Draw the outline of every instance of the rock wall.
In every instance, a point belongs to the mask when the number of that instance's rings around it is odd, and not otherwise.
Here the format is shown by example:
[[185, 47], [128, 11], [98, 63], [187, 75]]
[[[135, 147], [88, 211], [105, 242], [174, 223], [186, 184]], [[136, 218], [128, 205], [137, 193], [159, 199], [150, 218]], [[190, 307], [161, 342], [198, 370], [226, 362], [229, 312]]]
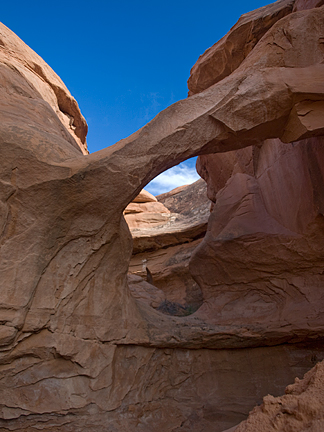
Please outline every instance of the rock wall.
[[[322, 245], [323, 234], [324, 136], [317, 136], [308, 139], [298, 140], [288, 145], [279, 139], [269, 139], [245, 149], [226, 153], [199, 156], [197, 163], [197, 170], [207, 183], [208, 195], [214, 204], [205, 239], [194, 252], [190, 265], [191, 273], [202, 289], [204, 302], [195, 316], [209, 316], [211, 321], [218, 324], [226, 324], [237, 318], [262, 339], [271, 336], [282, 342], [318, 338], [322, 326], [323, 306], [322, 288], [324, 281], [322, 271], [324, 252]], [[299, 431], [303, 430], [316, 431], [322, 430], [323, 412], [320, 401], [324, 383], [318, 372], [312, 372], [310, 376], [316, 375], [316, 390], [312, 385], [299, 397], [287, 396], [277, 400], [269, 396], [265, 398], [262, 407], [254, 410], [247, 421], [232, 431]], [[192, 75], [189, 84], [195, 83], [196, 87], [192, 87], [191, 94], [206, 86], [206, 75], [216, 82], [223, 78], [216, 66], [222, 57], [222, 50], [228, 39], [235, 38], [241, 20], [226, 37], [203, 55], [192, 70]], [[324, 3], [299, 1], [294, 4], [293, 11], [310, 9]], [[294, 134], [298, 126], [291, 124], [288, 133]], [[279, 43], [278, 47], [283, 52], [290, 49]], [[304, 109], [305, 116], [312, 110]], [[312, 81], [310, 74], [305, 80]], [[291, 34], [282, 29], [289, 38]]]
[[[132, 252], [131, 236], [123, 215], [124, 210], [150, 180], [166, 169], [192, 156], [233, 151], [253, 145], [259, 147], [266, 141], [272, 149], [286, 149], [290, 167], [289, 144], [277, 144], [302, 141], [299, 152], [308, 154], [307, 140], [324, 135], [324, 66], [323, 61], [324, 7], [297, 11], [279, 19], [269, 28], [242, 62], [226, 77], [203, 91], [169, 107], [138, 132], [110, 147], [92, 155], [82, 155], [79, 142], [85, 139], [82, 117], [76, 123], [76, 106], [65, 89], [63, 99], [58, 77], [49, 78], [42, 61], [5, 27], [1, 26], [0, 169], [0, 273], [1, 287], [0, 310], [0, 406], [2, 430], [28, 431], [44, 429], [50, 431], [164, 430], [219, 431], [237, 424], [266, 392], [279, 395], [296, 374], [300, 376], [324, 355], [318, 343], [323, 336], [323, 324], [320, 314], [322, 298], [313, 285], [301, 286], [298, 277], [308, 273], [315, 255], [313, 282], [316, 287], [321, 276], [318, 271], [323, 260], [319, 236], [322, 218], [317, 195], [321, 190], [306, 167], [302, 177], [308, 182], [300, 191], [313, 191], [305, 209], [313, 209], [310, 219], [298, 219], [286, 227], [270, 213], [278, 205], [263, 200], [257, 178], [240, 171], [227, 181], [237, 185], [237, 207], [226, 196], [226, 188], [217, 193], [224, 196], [214, 204], [234, 221], [230, 229], [219, 225], [207, 234], [213, 241], [223, 230], [226, 235], [217, 246], [229, 258], [236, 254], [234, 280], [228, 283], [229, 269], [222, 274], [222, 283], [228, 284], [230, 296], [237, 289], [238, 303], [247, 295], [256, 311], [253, 315], [248, 301], [242, 300], [247, 313], [235, 314], [238, 310], [232, 296], [224, 314], [218, 312], [213, 275], [209, 286], [193, 261], [193, 274], [200, 281], [205, 303], [194, 314], [184, 317], [168, 316], [132, 296], [128, 286], [127, 272]], [[263, 270], [264, 264], [274, 268], [277, 279], [272, 299], [262, 298], [257, 285], [246, 294], [247, 288], [260, 280], [263, 294], [268, 276]], [[266, 218], [262, 238], [255, 235], [255, 225], [244, 218], [244, 205]], [[239, 260], [242, 256], [254, 265], [250, 272], [258, 277], [238, 281]], [[294, 317], [305, 310], [306, 297], [315, 307], [296, 324]], [[319, 148], [307, 158], [316, 168], [322, 154]], [[249, 236], [249, 249], [234, 237], [243, 227], [243, 236]], [[266, 183], [267, 173], [259, 163], [260, 181]], [[302, 264], [296, 280], [292, 280], [297, 262]], [[271, 313], [269, 329], [262, 313]], [[264, 242], [258, 255], [252, 245]], [[303, 232], [292, 231], [292, 226], [303, 227]], [[299, 169], [298, 156], [291, 165]], [[291, 308], [285, 289], [290, 289]], [[251, 396], [247, 403], [246, 388]], [[201, 258], [201, 247], [195, 262]], [[277, 347], [283, 341], [291, 343]], [[304, 209], [302, 201], [297, 208]]]
[[[212, 322], [220, 324], [232, 322], [234, 316], [262, 338], [275, 337], [281, 342], [315, 337], [322, 326], [323, 304], [321, 290], [324, 281], [321, 269], [324, 257], [322, 243], [323, 221], [324, 159], [323, 146], [324, 138], [320, 133], [315, 137], [295, 141], [288, 145], [278, 138], [268, 139], [244, 149], [224, 154], [200, 156], [197, 163], [198, 170], [207, 183], [208, 196], [215, 203], [205, 238], [195, 252], [190, 264], [190, 271], [202, 290], [205, 301], [196, 316], [209, 316]], [[243, 62], [242, 67], [251, 62], [251, 58], [267, 44], [274, 43], [277, 47], [276, 53], [266, 54], [263, 61], [291, 64], [290, 52], [292, 43], [297, 38], [294, 32], [304, 23], [306, 31], [310, 24], [309, 17], [318, 11], [314, 9], [304, 14], [296, 12], [282, 19], [269, 30]], [[319, 52], [318, 62], [323, 63], [323, 55], [314, 47], [306, 56], [296, 61], [304, 65]], [[294, 121], [288, 120], [285, 134], [293, 136], [299, 127]], [[302, 116], [311, 115], [312, 97], [309, 93], [309, 100], [300, 103], [305, 107]], [[193, 76], [199, 77], [202, 60], [210, 58], [207, 51], [193, 69]], [[222, 48], [216, 44], [213, 48], [214, 59], [222, 56]], [[214, 74], [216, 80], [221, 79], [219, 72], [209, 65], [209, 75]], [[306, 4], [298, 1], [293, 10], [306, 9]], [[312, 74], [307, 74], [304, 81], [309, 83], [317, 80]], [[254, 26], [255, 12], [245, 17], [250, 19], [250, 25]], [[271, 7], [282, 7], [285, 2], [278, 2]], [[237, 32], [235, 26], [228, 36]], [[305, 34], [301, 37], [307, 43]]]

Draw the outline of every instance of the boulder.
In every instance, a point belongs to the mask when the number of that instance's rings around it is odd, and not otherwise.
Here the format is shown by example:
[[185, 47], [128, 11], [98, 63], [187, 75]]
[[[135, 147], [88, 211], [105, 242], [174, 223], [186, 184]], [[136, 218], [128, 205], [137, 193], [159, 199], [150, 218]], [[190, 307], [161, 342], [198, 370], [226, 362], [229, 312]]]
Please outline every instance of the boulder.
[[157, 202], [157, 199], [151, 194], [143, 189], [127, 207], [125, 208], [124, 213], [125, 219], [131, 231], [135, 229], [146, 227], [153, 227], [165, 224], [169, 221], [171, 217], [170, 212], [162, 203]]

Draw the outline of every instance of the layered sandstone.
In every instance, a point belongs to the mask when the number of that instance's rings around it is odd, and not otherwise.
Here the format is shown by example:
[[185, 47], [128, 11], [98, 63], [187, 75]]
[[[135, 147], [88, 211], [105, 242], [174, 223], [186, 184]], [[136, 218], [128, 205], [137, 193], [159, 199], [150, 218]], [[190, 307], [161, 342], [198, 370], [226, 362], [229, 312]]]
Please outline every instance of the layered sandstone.
[[138, 196], [125, 208], [124, 213], [125, 219], [131, 231], [135, 231], [141, 228], [151, 228], [157, 226], [162, 225], [166, 223], [170, 220], [171, 216], [170, 211], [151, 194], [147, 191], [142, 190]]
[[[203, 180], [199, 180], [191, 185], [177, 188], [167, 193], [157, 196], [158, 202], [153, 204], [161, 206], [162, 215], [167, 217], [156, 224], [157, 218], [152, 218], [149, 224], [146, 220], [136, 227], [128, 221], [126, 213], [125, 217], [133, 236], [133, 255], [130, 262], [129, 271], [132, 275], [129, 279], [129, 284], [131, 291], [136, 298], [142, 299], [162, 312], [173, 315], [184, 316], [192, 314], [202, 303], [202, 295], [199, 287], [192, 277], [189, 271], [189, 263], [192, 253], [199, 244], [205, 234], [210, 213], [210, 204], [206, 194], [206, 185]], [[130, 209], [131, 204], [126, 209]]]
[[[323, 307], [322, 286], [324, 282], [322, 272], [324, 253], [322, 244], [323, 222], [324, 136], [320, 136], [295, 141], [289, 146], [282, 141], [292, 140], [295, 133], [304, 127], [288, 120], [286, 136], [279, 139], [269, 139], [245, 149], [222, 154], [200, 156], [197, 163], [198, 172], [207, 181], [208, 195], [214, 204], [213, 212], [210, 218], [206, 237], [195, 252], [190, 264], [192, 274], [202, 290], [204, 303], [195, 316], [207, 316], [218, 325], [232, 322], [233, 316], [240, 317], [240, 323], [246, 323], [255, 334], [264, 329], [263, 337], [277, 333], [278, 341], [295, 341], [319, 337]], [[321, 404], [324, 381], [317, 373], [317, 389], [311, 389], [300, 398], [276, 399], [270, 396], [266, 397], [263, 406], [254, 410], [248, 420], [234, 431], [322, 431], [322, 409], [316, 410]], [[302, 103], [304, 110], [299, 116], [312, 116], [313, 124], [317, 123], [317, 116], [322, 117], [324, 112], [312, 113], [312, 95], [310, 101]], [[321, 5], [323, 2], [309, 2], [297, 1], [294, 5], [294, 11], [305, 10]], [[192, 71], [203, 86], [204, 68], [200, 59]], [[204, 55], [205, 65], [216, 81], [222, 79], [221, 74], [208, 63], [208, 56]], [[214, 63], [223, 58], [218, 47], [213, 46]], [[307, 73], [305, 83], [318, 79]], [[292, 36], [289, 30], [283, 29], [288, 39]], [[284, 44], [277, 44], [281, 51], [285, 51]], [[269, 41], [269, 33], [263, 38]], [[293, 17], [298, 21], [298, 14]], [[313, 56], [314, 50], [308, 55]]]
[[[248, 326], [253, 333], [267, 335], [277, 335], [279, 341], [298, 340], [297, 333], [303, 337], [316, 337], [322, 321], [323, 306], [321, 288], [323, 282], [322, 267], [324, 250], [321, 241], [323, 209], [323, 172], [324, 168], [323, 137], [319, 131], [314, 138], [295, 139], [302, 131], [305, 123], [318, 124], [319, 118], [323, 118], [322, 108], [315, 112], [312, 108], [314, 102], [310, 91], [307, 101], [299, 102], [299, 120], [288, 118], [284, 135], [279, 139], [267, 139], [245, 149], [230, 153], [202, 156], [197, 161], [198, 170], [207, 183], [209, 197], [215, 204], [209, 223], [206, 237], [194, 254], [189, 269], [202, 290], [205, 301], [196, 316], [209, 316], [212, 322], [222, 324], [232, 322], [233, 316], [240, 317], [240, 321]], [[279, 48], [258, 63], [267, 62], [289, 65], [291, 61], [290, 52], [292, 43], [296, 38], [295, 31], [305, 25], [306, 32], [311, 25], [308, 18], [318, 11], [314, 9], [304, 14], [296, 13], [284, 18], [269, 31], [242, 64], [245, 69], [263, 45], [273, 43]], [[323, 56], [320, 52], [321, 41], [304, 57], [296, 60], [307, 68], [307, 63], [317, 55], [319, 64], [323, 63]], [[317, 74], [310, 71], [304, 75], [305, 85], [320, 83], [321, 79]], [[295, 141], [291, 145], [284, 144], [287, 140]], [[302, 37], [306, 44], [308, 37], [305, 33]], [[286, 28], [282, 28], [283, 21], [289, 23]], [[296, 6], [302, 8], [300, 1]]]
[[[0, 429], [16, 431], [87, 431], [96, 430], [163, 431], [199, 430], [219, 432], [240, 422], [267, 392], [279, 396], [296, 375], [300, 377], [324, 356], [320, 339], [324, 334], [321, 293], [318, 289], [322, 279], [323, 248], [320, 241], [322, 230], [322, 161], [321, 138], [324, 134], [324, 68], [323, 57], [324, 7], [297, 11], [281, 18], [265, 33], [246, 57], [230, 74], [203, 91], [166, 109], [139, 131], [111, 147], [91, 155], [82, 155], [80, 145], [86, 133], [80, 116], [75, 131], [64, 112], [77, 118], [74, 104], [64, 89], [65, 106], [60, 102], [59, 79], [49, 77], [42, 62], [13, 34], [1, 26], [0, 171], [0, 278], [1, 282], [0, 327]], [[127, 274], [132, 251], [132, 239], [123, 214], [126, 207], [153, 178], [166, 169], [192, 156], [233, 151], [250, 146], [262, 147], [252, 175], [231, 167], [223, 180], [230, 186], [214, 191], [216, 199], [204, 246], [200, 246], [190, 265], [202, 291], [203, 305], [193, 314], [181, 317], [166, 315], [154, 309], [154, 305], [133, 297], [129, 291]], [[212, 266], [220, 277], [203, 270], [213, 255], [222, 257]], [[286, 196], [293, 190], [285, 176], [288, 166], [297, 185], [293, 197]], [[283, 176], [282, 198], [271, 195], [273, 183], [275, 189]], [[282, 211], [286, 199], [293, 208]], [[300, 180], [294, 172], [303, 169]], [[157, 301], [161, 292], [155, 292]]]
[[[225, 78], [238, 68], [260, 40], [274, 24], [293, 12], [315, 8], [323, 5], [323, 0], [280, 0], [269, 5], [250, 12], [241, 16], [239, 20], [225, 36], [202, 54], [191, 70], [190, 76], [188, 80], [189, 96], [200, 92]], [[289, 34], [287, 38], [289, 41]]]

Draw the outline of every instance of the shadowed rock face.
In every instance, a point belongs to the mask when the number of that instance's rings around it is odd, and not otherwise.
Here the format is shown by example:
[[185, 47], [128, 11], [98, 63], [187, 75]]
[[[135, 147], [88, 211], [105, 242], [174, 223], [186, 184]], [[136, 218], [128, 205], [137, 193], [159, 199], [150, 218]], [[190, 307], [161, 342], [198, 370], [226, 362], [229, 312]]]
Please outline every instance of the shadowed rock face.
[[316, 336], [323, 325], [323, 305], [322, 288], [324, 281], [322, 272], [324, 253], [322, 237], [324, 225], [323, 213], [324, 139], [317, 137], [288, 145], [276, 140], [265, 141], [260, 150], [255, 174], [236, 173], [227, 181], [226, 186], [217, 193], [215, 207], [210, 218], [206, 236], [191, 260], [191, 271], [203, 291], [205, 303], [198, 313], [218, 323], [232, 322], [233, 316], [248, 325], [252, 324], [251, 329], [264, 328], [264, 335], [277, 333], [279, 339], [290, 340], [297, 337]]
[[[298, 340], [298, 333], [302, 338], [316, 336], [323, 325], [323, 315], [322, 286], [324, 281], [322, 271], [324, 252], [322, 244], [323, 222], [323, 202], [324, 168], [323, 135], [296, 141], [289, 145], [284, 144], [285, 136], [280, 139], [269, 139], [245, 149], [223, 154], [200, 156], [197, 164], [198, 170], [207, 183], [208, 196], [215, 203], [205, 239], [195, 252], [190, 264], [191, 273], [202, 290], [205, 302], [195, 316], [209, 317], [212, 322], [219, 324], [231, 323], [234, 316], [247, 325], [252, 333], [263, 334], [262, 338], [277, 335], [279, 341]], [[306, 30], [310, 25], [309, 17], [321, 11], [324, 7], [301, 13], [294, 13], [273, 26], [242, 64], [242, 68], [249, 64], [255, 53], [260, 52], [263, 45], [273, 43], [279, 48], [275, 52], [265, 54], [266, 61], [291, 63], [290, 52], [292, 41], [286, 46], [281, 36], [296, 39], [293, 32], [303, 24]], [[312, 116], [315, 124], [317, 116], [323, 116], [319, 112], [312, 114], [312, 97], [309, 93], [309, 101], [298, 102], [305, 107], [304, 116]], [[288, 119], [285, 135], [291, 139], [301, 126]], [[306, 75], [305, 82], [312, 82], [312, 75]], [[297, 62], [308, 62], [306, 58], [299, 58]], [[304, 8], [301, 1], [294, 8]], [[316, 49], [306, 55], [311, 59]], [[318, 61], [323, 65], [323, 52]]]
[[[197, 265], [192, 264], [196, 279], [201, 278], [205, 303], [195, 314], [184, 318], [166, 316], [132, 297], [127, 284], [127, 270], [132, 251], [131, 237], [122, 212], [149, 181], [166, 169], [192, 156], [229, 151], [265, 143], [271, 150], [269, 156], [293, 147], [289, 142], [304, 141], [298, 148], [319, 171], [321, 148], [310, 154], [309, 140], [324, 135], [324, 66], [323, 61], [324, 7], [292, 13], [280, 19], [268, 30], [233, 73], [200, 93], [169, 107], [139, 131], [111, 147], [91, 155], [83, 155], [86, 128], [73, 100], [53, 72], [48, 72], [41, 60], [4, 26], [0, 28], [1, 87], [0, 168], [0, 278], [1, 282], [0, 327], [0, 396], [1, 428], [19, 431], [39, 429], [70, 431], [109, 430], [220, 431], [237, 423], [268, 390], [278, 395], [296, 374], [300, 376], [312, 366], [314, 351], [317, 359], [323, 358], [323, 350], [314, 342], [270, 348], [283, 340], [291, 342], [323, 336], [323, 321], [319, 313], [321, 300], [309, 287], [308, 301], [317, 303], [311, 319], [305, 316], [297, 326], [291, 318], [286, 328], [289, 306], [282, 305], [274, 312], [264, 299], [253, 301], [257, 308], [256, 320], [250, 321], [232, 304], [232, 316], [228, 309], [223, 317], [209, 312], [215, 305], [214, 277], [208, 289]], [[302, 262], [301, 272], [309, 272], [316, 251], [314, 284], [318, 284], [318, 269], [323, 261], [322, 248], [317, 238], [322, 226], [320, 187], [312, 177], [314, 170], [303, 172], [306, 184], [299, 192], [312, 191], [313, 196], [306, 208], [313, 208], [310, 219], [295, 220], [286, 225], [275, 219], [278, 204], [262, 197], [261, 181], [268, 176], [260, 163], [260, 180], [241, 172], [230, 178], [236, 192], [234, 198], [224, 194], [216, 203], [225, 219], [233, 222], [230, 228], [216, 223], [208, 235], [220, 243], [228, 257], [236, 255], [253, 264], [252, 275], [261, 267], [261, 284], [266, 283], [263, 268], [267, 255], [278, 254], [277, 264], [268, 260], [278, 273], [276, 289], [282, 292], [290, 282], [280, 276], [283, 271], [291, 275], [298, 262]], [[255, 225], [244, 218], [244, 205], [265, 220], [267, 238], [255, 236]], [[257, 254], [231, 238], [241, 231], [251, 243], [266, 242]], [[294, 316], [305, 303], [305, 291], [291, 290]], [[243, 396], [249, 383], [252, 396], [248, 402]], [[280, 326], [275, 318], [279, 310], [285, 311]], [[261, 310], [271, 316], [270, 325], [260, 314]], [[223, 271], [222, 282], [227, 284], [229, 272]], [[252, 277], [245, 284], [256, 284], [257, 280]], [[302, 231], [292, 231], [293, 226], [302, 227]], [[243, 281], [233, 280], [231, 287]], [[293, 166], [300, 168], [297, 157]], [[300, 261], [301, 246], [305, 252]], [[290, 169], [282, 163], [281, 170]]]
[[289, 385], [286, 389], [284, 396], [276, 398], [270, 395], [264, 396], [262, 405], [254, 409], [250, 414], [247, 420], [241, 423], [238, 427], [232, 430], [236, 432], [258, 432], [287, 431], [304, 431], [315, 432], [323, 430], [324, 426], [323, 413], [324, 415], [323, 400], [324, 362], [320, 362], [312, 370], [305, 374], [302, 380], [296, 378], [294, 384]]

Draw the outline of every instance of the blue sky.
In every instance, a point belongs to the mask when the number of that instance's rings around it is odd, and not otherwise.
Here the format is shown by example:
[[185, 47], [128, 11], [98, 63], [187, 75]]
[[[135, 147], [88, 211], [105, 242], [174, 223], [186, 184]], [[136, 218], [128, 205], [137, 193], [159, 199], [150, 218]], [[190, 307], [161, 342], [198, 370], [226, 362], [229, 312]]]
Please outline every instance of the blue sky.
[[[84, 0], [30, 1], [17, 0], [13, 2], [4, 2], [1, 6], [1, 21], [13, 31], [43, 58], [62, 79], [78, 102], [81, 110], [89, 125], [88, 142], [89, 151], [94, 152], [108, 146], [129, 135], [151, 120], [156, 114], [174, 102], [187, 97], [187, 81], [191, 68], [202, 53], [228, 32], [242, 14], [265, 5], [268, 1], [256, 0], [221, 2], [213, 0], [190, 0], [136, 1]], [[155, 181], [148, 189], [155, 194], [194, 180], [194, 161], [187, 161]]]

